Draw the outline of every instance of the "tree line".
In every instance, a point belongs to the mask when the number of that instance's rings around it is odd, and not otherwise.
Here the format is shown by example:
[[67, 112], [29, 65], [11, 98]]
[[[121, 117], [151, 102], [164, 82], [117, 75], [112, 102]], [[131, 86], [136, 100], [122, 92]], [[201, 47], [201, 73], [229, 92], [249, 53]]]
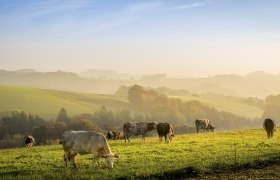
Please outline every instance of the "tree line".
[[[68, 116], [67, 110], [62, 107], [58, 112], [56, 119], [47, 121], [35, 115], [19, 110], [0, 114], [0, 148], [19, 147], [24, 145], [24, 137], [30, 133], [35, 137], [37, 145], [56, 144], [64, 131], [69, 130], [92, 130], [101, 132], [105, 134], [108, 130], [117, 130], [121, 131], [122, 127], [125, 122], [139, 122], [143, 121], [150, 122], [168, 122], [173, 125], [176, 133], [191, 133], [195, 132], [195, 127], [194, 123], [195, 119], [208, 118], [218, 130], [240, 129], [261, 127], [262, 123], [262, 119], [250, 119], [238, 116], [228, 112], [216, 110], [197, 101], [189, 101], [185, 102], [179, 99], [171, 98], [164, 94], [149, 88], [145, 88], [138, 85], [130, 86], [127, 92], [127, 99], [132, 108], [130, 110], [126, 109], [113, 111], [103, 106], [95, 112], [91, 113], [78, 114], [72, 117]], [[276, 96], [270, 96], [266, 98], [266, 104], [263, 116], [262, 118], [269, 117], [279, 119], [280, 101], [280, 95]]]

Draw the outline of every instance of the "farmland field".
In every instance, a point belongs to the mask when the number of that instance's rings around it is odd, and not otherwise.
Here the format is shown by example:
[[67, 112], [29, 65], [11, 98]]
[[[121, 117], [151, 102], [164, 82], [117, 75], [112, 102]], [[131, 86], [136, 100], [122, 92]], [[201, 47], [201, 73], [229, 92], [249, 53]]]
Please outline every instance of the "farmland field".
[[195, 100], [200, 102], [204, 104], [214, 108], [220, 111], [226, 111], [237, 115], [242, 116], [249, 118], [260, 118], [263, 112], [264, 111], [260, 108], [246, 104], [240, 101], [235, 100], [230, 100], [226, 98], [214, 97], [193, 96], [192, 96], [173, 96], [171, 97], [182, 99], [180, 100], [186, 101]]
[[141, 142], [141, 138], [132, 139], [130, 144], [126, 143], [122, 140], [109, 141], [112, 152], [120, 155], [120, 159], [115, 160], [114, 169], [111, 170], [106, 167], [103, 159], [101, 167], [93, 168], [91, 155], [76, 156], [76, 160], [78, 168], [65, 167], [62, 156], [63, 152], [61, 145], [43, 146], [34, 146], [30, 148], [4, 149], [0, 150], [0, 178], [5, 179], [13, 178], [22, 179], [120, 179], [175, 179], [187, 177], [202, 177], [211, 175], [228, 170], [234, 167], [239, 168], [249, 166], [253, 166], [257, 162], [268, 162], [274, 159], [279, 159], [280, 147], [280, 140], [279, 129], [277, 129], [276, 134], [273, 139], [267, 139], [263, 129], [252, 129], [248, 130], [208, 133], [176, 135], [171, 144], [160, 143], [157, 137], [151, 137], [147, 138], [145, 143]]
[[[129, 109], [131, 108], [126, 98], [112, 95], [105, 95], [86, 93], [78, 93], [74, 92], [60, 91], [41, 89], [25, 87], [20, 87], [0, 86], [0, 112], [16, 110], [17, 109], [32, 113], [47, 120], [56, 118], [59, 111], [63, 106], [67, 111], [70, 116], [85, 113], [93, 113], [98, 110], [102, 105], [111, 110], [122, 109]], [[221, 111], [226, 111], [240, 116], [244, 116], [250, 118], [260, 117], [263, 112], [263, 110], [254, 106], [251, 106], [241, 102], [233, 101], [222, 98], [203, 97], [185, 96], [170, 96], [172, 97], [179, 98], [184, 101], [195, 100]]]
[[16, 110], [19, 109], [30, 113], [35, 114], [47, 120], [56, 118], [58, 113], [62, 107], [65, 108], [70, 116], [78, 114], [87, 113], [92, 113], [99, 109], [101, 106], [105, 106], [108, 108], [113, 109], [117, 107], [120, 108], [128, 108], [127, 102], [123, 99], [115, 96], [105, 95], [92, 94], [88, 93], [77, 93], [71, 92], [50, 90], [33, 88], [25, 87], [18, 87], [0, 86], [0, 112]]

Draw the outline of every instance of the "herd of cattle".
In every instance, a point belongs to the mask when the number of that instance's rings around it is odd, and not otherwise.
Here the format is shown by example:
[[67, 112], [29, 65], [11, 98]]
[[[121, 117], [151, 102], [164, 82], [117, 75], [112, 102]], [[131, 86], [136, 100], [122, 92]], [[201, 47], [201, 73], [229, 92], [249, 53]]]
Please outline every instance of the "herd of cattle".
[[[93, 165], [100, 165], [100, 159], [105, 157], [108, 168], [113, 168], [114, 159], [119, 158], [119, 155], [112, 153], [108, 144], [108, 139], [120, 139], [120, 132], [114, 131], [109, 131], [106, 136], [98, 132], [90, 131], [67, 131], [63, 133], [63, 134], [61, 139], [59, 143], [63, 145], [64, 153], [64, 159], [66, 167], [69, 160], [76, 168], [75, 156], [78, 154], [93, 154]], [[174, 134], [174, 129], [170, 123], [159, 123], [155, 122], [151, 123], [143, 122], [128, 122], [123, 125], [123, 136], [124, 140], [130, 142], [130, 138], [133, 134], [135, 136], [142, 135], [142, 141], [145, 141], [145, 137], [149, 135], [153, 130], [157, 130], [158, 135], [161, 142], [164, 136], [166, 143], [170, 143]], [[207, 119], [195, 119], [195, 124], [198, 134], [200, 129], [209, 132], [209, 131], [214, 132], [215, 127], [212, 126], [211, 122]], [[265, 119], [263, 125], [263, 126], [267, 133], [267, 138], [272, 138], [273, 134], [276, 129], [275, 122], [271, 119]], [[25, 143], [29, 148], [35, 143], [35, 139], [30, 135], [26, 137]]]

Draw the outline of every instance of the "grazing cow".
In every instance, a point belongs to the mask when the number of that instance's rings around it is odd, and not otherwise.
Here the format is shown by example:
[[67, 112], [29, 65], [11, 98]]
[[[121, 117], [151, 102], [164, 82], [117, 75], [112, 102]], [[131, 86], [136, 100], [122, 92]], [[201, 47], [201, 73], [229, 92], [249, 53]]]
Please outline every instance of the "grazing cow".
[[115, 140], [120, 138], [120, 132], [116, 131], [108, 131], [106, 137], [109, 141], [109, 139], [114, 139]]
[[158, 123], [157, 126], [157, 131], [161, 142], [164, 135], [165, 141], [166, 143], [170, 143], [172, 139], [172, 137], [176, 136], [174, 134], [174, 130], [171, 124], [167, 123]]
[[274, 132], [276, 129], [276, 125], [274, 121], [272, 119], [268, 118], [264, 120], [263, 126], [267, 133], [267, 137], [268, 139], [273, 137]]
[[93, 154], [93, 165], [100, 165], [100, 159], [101, 157], [106, 158], [107, 165], [109, 168], [113, 168], [113, 163], [115, 158], [119, 158], [119, 156], [115, 154], [112, 154], [110, 148], [104, 135], [100, 133], [92, 131], [67, 131], [63, 133], [60, 143], [63, 145], [64, 153], [64, 160], [67, 167], [67, 161], [72, 161], [72, 163], [76, 168], [75, 156], [78, 154]]
[[34, 137], [32, 135], [28, 135], [25, 139], [26, 148], [27, 147], [31, 147], [34, 145], [32, 144], [36, 144]]
[[206, 129], [208, 133], [210, 129], [211, 132], [214, 132], [215, 127], [212, 126], [210, 120], [206, 119], [197, 119], [195, 122], [196, 127], [197, 131], [198, 134], [199, 130], [200, 129], [204, 129], [204, 133], [205, 131]]
[[152, 131], [152, 130], [156, 129], [157, 124], [156, 122], [152, 123], [142, 122], [135, 123], [137, 122], [128, 122], [123, 125], [123, 133], [125, 140], [125, 144], [127, 139], [129, 143], [130, 141], [130, 136], [133, 135], [135, 136], [142, 135], [142, 141], [145, 141], [145, 137], [147, 133]]

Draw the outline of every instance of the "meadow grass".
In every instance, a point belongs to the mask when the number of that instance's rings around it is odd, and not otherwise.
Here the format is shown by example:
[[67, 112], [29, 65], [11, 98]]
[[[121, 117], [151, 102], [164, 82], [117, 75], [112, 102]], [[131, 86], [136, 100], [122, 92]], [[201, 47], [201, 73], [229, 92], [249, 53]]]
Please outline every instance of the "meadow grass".
[[226, 111], [237, 115], [242, 116], [249, 118], [260, 118], [263, 112], [263, 110], [262, 109], [255, 106], [250, 105], [245, 103], [241, 101], [228, 99], [229, 98], [215, 97], [193, 96], [189, 95], [191, 96], [172, 96], [170, 97], [178, 98], [184, 101], [196, 100], [204, 104], [214, 108], [220, 111]]
[[120, 159], [115, 160], [114, 168], [111, 170], [106, 167], [103, 159], [100, 167], [92, 168], [92, 155], [77, 155], [76, 160], [78, 168], [75, 169], [70, 166], [66, 167], [63, 160], [63, 151], [61, 145], [43, 146], [34, 146], [30, 148], [4, 149], [0, 150], [0, 178], [5, 179], [135, 179], [158, 178], [168, 178], [172, 177], [172, 172], [187, 168], [198, 171], [200, 174], [207, 173], [214, 173], [231, 167], [252, 164], [257, 161], [265, 161], [279, 157], [280, 149], [280, 137], [277, 133], [273, 139], [267, 139], [266, 134], [263, 129], [253, 129], [247, 130], [209, 133], [176, 135], [171, 143], [167, 144], [160, 142], [157, 137], [147, 137], [145, 143], [142, 142], [140, 137], [131, 140], [131, 143], [124, 143], [124, 140], [119, 140], [109, 141], [112, 152], [120, 155]]
[[86, 93], [80, 93], [61, 91], [50, 90], [33, 88], [26, 87], [22, 87], [0, 86], [0, 112], [8, 112], [18, 109], [38, 116], [48, 120], [56, 118], [58, 113], [62, 107], [66, 109], [69, 115], [71, 116], [84, 113], [93, 113], [98, 110], [99, 110], [102, 105], [110, 109], [119, 108], [128, 108], [128, 103], [123, 98], [119, 98], [115, 96], [105, 95], [101, 95]]

